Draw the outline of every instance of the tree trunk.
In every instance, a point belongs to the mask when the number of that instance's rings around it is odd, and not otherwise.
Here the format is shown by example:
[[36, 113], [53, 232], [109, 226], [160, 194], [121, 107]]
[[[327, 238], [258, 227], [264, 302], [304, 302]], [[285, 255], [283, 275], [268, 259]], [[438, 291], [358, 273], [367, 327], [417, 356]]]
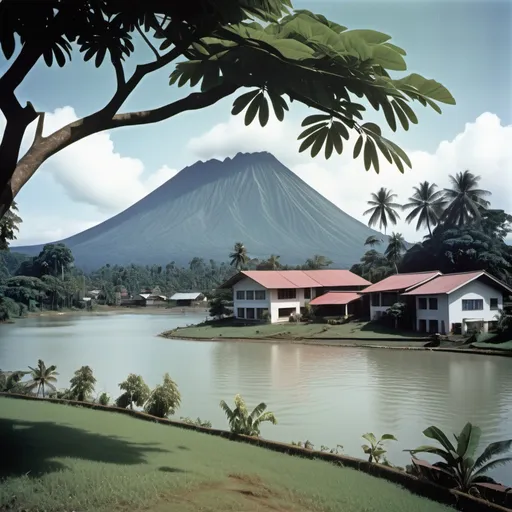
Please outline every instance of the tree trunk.
[[431, 238], [432, 238], [432, 234], [429, 218], [428, 212], [426, 218], [427, 226], [428, 230]]

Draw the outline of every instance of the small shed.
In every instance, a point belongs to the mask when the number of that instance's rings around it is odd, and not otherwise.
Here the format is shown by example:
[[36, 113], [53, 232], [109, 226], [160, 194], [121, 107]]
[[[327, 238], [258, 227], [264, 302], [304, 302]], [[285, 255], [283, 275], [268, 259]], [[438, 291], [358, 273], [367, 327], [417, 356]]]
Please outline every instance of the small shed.
[[202, 302], [206, 301], [206, 297], [202, 293], [198, 292], [187, 292], [185, 293], [176, 293], [170, 297], [170, 300], [175, 302], [177, 306], [192, 306], [192, 302]]

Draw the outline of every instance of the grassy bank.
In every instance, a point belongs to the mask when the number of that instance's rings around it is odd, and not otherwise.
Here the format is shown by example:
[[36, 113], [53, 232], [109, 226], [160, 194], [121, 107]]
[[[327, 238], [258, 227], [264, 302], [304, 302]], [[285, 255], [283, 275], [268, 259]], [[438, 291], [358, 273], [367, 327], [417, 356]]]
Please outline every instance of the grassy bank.
[[316, 339], [325, 340], [330, 339], [359, 340], [369, 341], [376, 340], [395, 340], [400, 341], [413, 340], [420, 341], [425, 339], [423, 335], [413, 332], [404, 332], [380, 326], [370, 322], [352, 322], [341, 325], [331, 325], [320, 323], [311, 323], [313, 324], [287, 322], [278, 324], [239, 325], [226, 323], [214, 323], [183, 328], [162, 334], [166, 337], [171, 337], [205, 339], [220, 338], [247, 339], [270, 339], [274, 338], [295, 340], [302, 339]]
[[0, 509], [7, 508], [10, 502], [15, 510], [79, 511], [142, 510], [157, 512], [273, 511], [304, 512], [308, 511], [379, 512], [447, 512], [451, 509], [411, 494], [395, 485], [351, 469], [338, 467], [325, 462], [297, 458], [187, 430], [150, 423], [116, 414], [54, 404], [0, 398], [0, 475], [6, 479], [0, 487]]

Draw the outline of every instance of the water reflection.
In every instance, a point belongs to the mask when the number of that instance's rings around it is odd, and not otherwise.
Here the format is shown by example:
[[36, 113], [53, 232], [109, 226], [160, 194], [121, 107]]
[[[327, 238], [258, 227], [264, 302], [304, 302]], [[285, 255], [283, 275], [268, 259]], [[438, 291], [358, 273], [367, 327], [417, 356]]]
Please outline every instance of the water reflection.
[[[231, 401], [236, 393], [242, 394], [251, 407], [264, 400], [278, 417], [279, 426], [265, 426], [261, 433], [266, 437], [288, 442], [309, 439], [317, 446], [343, 444], [347, 454], [361, 456], [362, 434], [371, 430], [378, 435], [389, 432], [397, 436], [400, 442], [390, 446], [390, 460], [402, 465], [409, 460], [403, 449], [425, 444], [421, 432], [429, 425], [437, 425], [449, 432], [458, 432], [467, 420], [479, 425], [484, 430], [483, 443], [512, 437], [512, 383], [511, 360], [504, 358], [461, 354], [330, 347], [292, 344], [212, 342], [191, 342], [163, 339], [156, 336], [161, 331], [197, 321], [203, 318], [156, 315], [120, 315], [35, 318], [9, 325], [0, 325], [0, 368], [25, 368], [41, 358], [48, 364], [56, 364], [60, 373], [59, 386], [65, 387], [77, 367], [87, 364], [93, 368], [98, 382], [96, 392], [108, 391], [114, 397], [119, 394], [118, 384], [131, 372], [141, 374], [151, 387], [157, 384], [167, 371], [179, 384], [184, 402], [177, 416], [203, 417], [222, 429], [226, 427], [226, 420], [218, 405], [221, 399]], [[500, 468], [496, 476], [503, 480], [508, 468]]]

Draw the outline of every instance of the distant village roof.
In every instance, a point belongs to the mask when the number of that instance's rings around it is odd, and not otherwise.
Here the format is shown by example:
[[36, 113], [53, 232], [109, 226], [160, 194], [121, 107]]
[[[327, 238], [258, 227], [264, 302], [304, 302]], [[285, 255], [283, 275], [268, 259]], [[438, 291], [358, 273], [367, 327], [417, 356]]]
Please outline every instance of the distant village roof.
[[427, 282], [433, 279], [437, 276], [441, 275], [441, 272], [437, 271], [428, 271], [426, 272], [396, 274], [388, 277], [364, 289], [361, 293], [387, 292], [406, 290], [407, 291], [411, 288]]
[[144, 294], [139, 294], [141, 297], [147, 300], [147, 299], [152, 297], [156, 298], [156, 297], [160, 298], [164, 300], [167, 300], [167, 297], [163, 295], [157, 295], [149, 293], [142, 293]]
[[317, 297], [308, 303], [313, 306], [330, 305], [344, 305], [361, 298], [361, 294], [354, 292], [329, 292]]
[[198, 300], [201, 296], [202, 298], [202, 293], [198, 292], [190, 292], [188, 293], [176, 293], [170, 297], [170, 300], [178, 301], [179, 300]]
[[230, 288], [242, 279], [249, 278], [268, 289], [310, 288], [348, 286], [368, 286], [370, 282], [355, 274], [347, 270], [323, 269], [325, 270], [267, 270], [245, 271], [240, 272], [221, 285], [220, 288]]
[[404, 295], [421, 295], [444, 294], [450, 294], [470, 282], [483, 277], [490, 282], [489, 284], [502, 289], [512, 294], [512, 289], [503, 283], [484, 271], [474, 271], [472, 272], [456, 273], [441, 275], [430, 281], [410, 291], [403, 294]]

